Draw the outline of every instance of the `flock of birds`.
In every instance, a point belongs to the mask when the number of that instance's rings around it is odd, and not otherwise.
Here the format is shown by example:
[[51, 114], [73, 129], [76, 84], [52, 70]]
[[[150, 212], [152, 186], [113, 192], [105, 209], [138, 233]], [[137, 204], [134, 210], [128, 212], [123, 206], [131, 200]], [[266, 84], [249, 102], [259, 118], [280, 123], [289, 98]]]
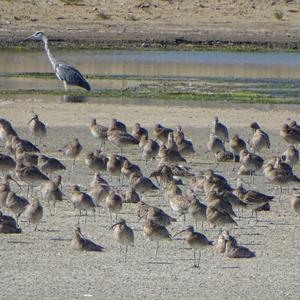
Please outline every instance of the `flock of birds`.
[[[95, 173], [88, 188], [84, 190], [78, 184], [62, 188], [63, 174], [69, 172], [72, 177], [77, 161], [81, 157], [83, 147], [77, 137], [59, 150], [66, 158], [73, 160], [72, 167], [67, 170], [63, 160], [46, 155], [44, 150], [38, 147], [47, 135], [47, 127], [36, 114], [29, 122], [29, 130], [35, 142], [21, 138], [8, 120], [0, 119], [0, 136], [4, 149], [0, 156], [0, 170], [3, 174], [0, 186], [0, 233], [22, 233], [18, 218], [22, 215], [30, 224], [34, 224], [36, 229], [44, 214], [44, 203], [48, 206], [50, 217], [56, 212], [56, 204], [64, 200], [70, 202], [79, 213], [77, 223], [73, 230], [72, 249], [90, 251], [101, 251], [105, 249], [83, 235], [80, 228], [81, 217], [87, 219], [88, 211], [92, 212], [96, 221], [95, 211], [102, 208], [110, 218], [110, 228], [120, 246], [120, 260], [127, 260], [128, 247], [134, 245], [134, 231], [122, 216], [123, 207], [128, 205], [130, 211], [135, 213], [139, 221], [143, 220], [143, 234], [151, 241], [156, 242], [156, 256], [161, 241], [172, 241], [177, 236], [184, 235], [184, 239], [194, 253], [194, 266], [199, 267], [201, 250], [213, 247], [220, 253], [225, 253], [228, 258], [248, 258], [256, 256], [254, 252], [240, 245], [228, 231], [239, 224], [244, 210], [250, 210], [252, 216], [262, 210], [270, 211], [270, 203], [274, 202], [274, 196], [264, 194], [254, 189], [247, 190], [243, 184], [242, 175], [249, 179], [249, 185], [254, 183], [257, 172], [261, 171], [270, 182], [280, 188], [279, 202], [282, 195], [282, 187], [299, 183], [300, 179], [293, 173], [293, 167], [299, 162], [299, 152], [295, 146], [300, 142], [300, 126], [292, 120], [282, 126], [280, 134], [289, 145], [285, 152], [268, 160], [263, 159], [260, 155], [261, 151], [271, 146], [268, 134], [255, 122], [251, 124], [252, 135], [247, 142], [235, 135], [230, 138], [226, 126], [214, 118], [206, 149], [213, 154], [215, 165], [224, 162], [236, 163], [239, 167], [237, 173], [239, 177], [236, 188], [232, 187], [226, 178], [211, 169], [195, 174], [187, 162], [189, 157], [195, 157], [195, 149], [191, 140], [187, 139], [180, 125], [173, 130], [156, 123], [151, 139], [147, 129], [136, 123], [130, 134], [124, 123], [113, 118], [109, 127], [97, 123], [94, 118], [89, 125], [91, 135], [99, 141], [99, 149], [85, 154], [84, 164]], [[175, 216], [171, 216], [161, 208], [145, 202], [143, 198], [148, 195], [153, 195], [157, 198], [162, 198], [162, 203], [168, 203]], [[214, 243], [203, 234], [204, 222], [218, 229], [221, 234]], [[140, 148], [140, 164], [134, 163], [126, 154], [127, 149]], [[173, 235], [168, 228], [182, 217], [184, 229]], [[291, 204], [296, 213], [300, 215], [300, 196], [294, 195], [291, 199]], [[23, 191], [22, 195], [18, 194], [12, 186], [12, 182]], [[199, 222], [202, 224], [202, 233], [197, 231]], [[105, 148], [115, 149], [106, 155]], [[27, 186], [26, 194], [20, 182]], [[188, 221], [194, 225], [184, 225]]]
[[[256, 256], [254, 252], [240, 245], [229, 232], [232, 227], [237, 226], [244, 210], [251, 210], [250, 222], [253, 215], [263, 210], [270, 211], [270, 203], [274, 202], [274, 197], [252, 189], [247, 190], [243, 184], [242, 176], [249, 176], [249, 186], [254, 183], [256, 173], [262, 170], [265, 177], [274, 185], [280, 187], [279, 202], [282, 198], [282, 187], [298, 184], [300, 180], [293, 172], [293, 167], [299, 162], [299, 153], [296, 147], [300, 142], [300, 125], [291, 119], [281, 127], [280, 135], [290, 145], [282, 155], [266, 160], [260, 155], [261, 151], [271, 147], [269, 136], [255, 121], [251, 125], [252, 134], [247, 143], [236, 134], [229, 138], [228, 129], [215, 116], [207, 144], [207, 148], [214, 156], [214, 166], [223, 162], [230, 162], [239, 164], [237, 173], [239, 177], [236, 188], [232, 187], [226, 178], [209, 169], [196, 175], [188, 165], [187, 158], [196, 154], [192, 141], [186, 138], [183, 129], [179, 126], [174, 129], [155, 124], [151, 139], [147, 129], [136, 123], [130, 134], [124, 123], [113, 118], [109, 127], [97, 123], [96, 119], [92, 120], [89, 126], [91, 135], [99, 141], [99, 148], [86, 154], [84, 164], [95, 173], [88, 188], [84, 190], [78, 185], [72, 185], [63, 191], [62, 185], [63, 175], [67, 172], [73, 175], [77, 160], [82, 153], [83, 147], [77, 137], [59, 150], [65, 157], [73, 160], [71, 169], [67, 170], [63, 162], [57, 158], [48, 156], [38, 147], [47, 135], [47, 127], [35, 114], [28, 124], [34, 142], [21, 138], [8, 120], [0, 119], [0, 136], [4, 149], [0, 154], [0, 170], [3, 174], [0, 186], [0, 233], [22, 233], [18, 218], [22, 215], [31, 224], [35, 224], [35, 231], [44, 214], [44, 203], [48, 204], [50, 217], [56, 212], [56, 203], [65, 200], [71, 202], [80, 215], [74, 230], [70, 248], [81, 251], [101, 251], [105, 248], [82, 235], [80, 227], [81, 216], [85, 216], [86, 223], [88, 211], [92, 211], [95, 219], [95, 210], [104, 208], [111, 221], [110, 227], [120, 246], [120, 260], [127, 260], [128, 247], [134, 245], [134, 230], [129, 226], [124, 218], [118, 218], [122, 213], [124, 205], [129, 205], [139, 220], [143, 220], [143, 233], [151, 241], [156, 242], [156, 256], [161, 241], [172, 241], [177, 236], [184, 235], [184, 240], [193, 250], [194, 267], [199, 267], [202, 249], [213, 247], [220, 253], [225, 253], [228, 258], [248, 258]], [[50, 51], [47, 38], [43, 32], [38, 31], [26, 39], [43, 40], [46, 53], [58, 79], [62, 81], [66, 90], [68, 84], [77, 85], [89, 91], [91, 86], [78, 70], [64, 62], [57, 61]], [[168, 203], [177, 218], [169, 215], [162, 208], [146, 203], [143, 199], [148, 193], [162, 199], [162, 203]], [[216, 242], [210, 241], [204, 234], [197, 231], [199, 222], [203, 231], [205, 222], [218, 229], [220, 233]], [[127, 148], [140, 148], [140, 166], [125, 156]], [[177, 221], [181, 215], [184, 229], [172, 236], [168, 228]], [[296, 194], [291, 199], [291, 206], [300, 216], [300, 196]], [[17, 194], [12, 186], [12, 182], [19, 186], [23, 195]], [[104, 151], [108, 144], [115, 149], [108, 156]], [[185, 226], [186, 217], [196, 225]], [[19, 181], [27, 186], [27, 195], [23, 190]], [[15, 215], [4, 214], [6, 211]], [[230, 150], [226, 150], [227, 143]]]

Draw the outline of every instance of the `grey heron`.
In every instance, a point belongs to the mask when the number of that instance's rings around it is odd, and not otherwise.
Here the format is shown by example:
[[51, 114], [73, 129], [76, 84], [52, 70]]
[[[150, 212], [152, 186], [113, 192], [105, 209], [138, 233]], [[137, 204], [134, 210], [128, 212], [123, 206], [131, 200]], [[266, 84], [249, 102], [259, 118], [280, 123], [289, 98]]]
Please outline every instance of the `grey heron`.
[[67, 90], [67, 85], [76, 85], [81, 87], [87, 90], [88, 91], [92, 90], [91, 89], [90, 85], [81, 73], [74, 67], [62, 61], [59, 61], [52, 55], [48, 46], [48, 39], [46, 35], [42, 32], [38, 31], [33, 34], [25, 39], [26, 40], [30, 39], [43, 41], [44, 43], [44, 48], [46, 52], [50, 62], [58, 79], [62, 81], [64, 85], [65, 90]]

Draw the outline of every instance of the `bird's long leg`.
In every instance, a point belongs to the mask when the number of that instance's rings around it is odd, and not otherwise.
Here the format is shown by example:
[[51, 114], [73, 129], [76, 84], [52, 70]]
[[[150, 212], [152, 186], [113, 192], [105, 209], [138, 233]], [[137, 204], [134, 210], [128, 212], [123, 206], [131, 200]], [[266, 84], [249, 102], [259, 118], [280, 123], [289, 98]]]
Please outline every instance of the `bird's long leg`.
[[159, 242], [157, 240], [157, 245], [155, 255], [155, 257], [157, 257], [159, 246]]
[[74, 158], [72, 165], [72, 176], [74, 172], [75, 162], [76, 158]]
[[65, 91], [68, 91], [68, 87], [66, 82], [67, 81], [63, 80], [63, 83]]
[[50, 213], [50, 216], [52, 216], [51, 207], [50, 203], [49, 198], [47, 199]]
[[253, 209], [250, 217], [248, 223], [249, 224], [253, 215], [254, 211]]
[[79, 208], [79, 215], [77, 224], [80, 224], [81, 210]]
[[126, 244], [125, 253], [125, 262], [127, 262], [127, 255], [128, 251], [128, 247]]
[[88, 214], [86, 209], [85, 218], [85, 225], [87, 220], [87, 216]]
[[282, 186], [279, 186], [280, 190], [279, 199], [278, 201], [280, 202], [281, 201], [282, 193]]
[[38, 225], [37, 223], [34, 229], [34, 231], [36, 231], [38, 226]]
[[120, 260], [120, 264], [122, 261], [122, 247], [120, 243], [119, 250]]
[[194, 249], [193, 249], [194, 263], [193, 267], [196, 267], [196, 252], [195, 254], [196, 250]]
[[198, 262], [197, 266], [199, 269], [200, 264], [201, 252], [201, 250], [199, 250]]

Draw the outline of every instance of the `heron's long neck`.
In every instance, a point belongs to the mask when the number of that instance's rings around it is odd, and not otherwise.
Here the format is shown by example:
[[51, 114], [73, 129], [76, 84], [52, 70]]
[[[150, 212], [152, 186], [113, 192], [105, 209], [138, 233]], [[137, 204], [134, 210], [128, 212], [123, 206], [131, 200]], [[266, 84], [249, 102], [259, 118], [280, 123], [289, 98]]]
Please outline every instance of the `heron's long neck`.
[[43, 36], [44, 48], [47, 54], [51, 64], [54, 70], [55, 70], [55, 67], [57, 63], [56, 64], [56, 60], [54, 56], [52, 55], [48, 46], [48, 40], [45, 36], [44, 38]]

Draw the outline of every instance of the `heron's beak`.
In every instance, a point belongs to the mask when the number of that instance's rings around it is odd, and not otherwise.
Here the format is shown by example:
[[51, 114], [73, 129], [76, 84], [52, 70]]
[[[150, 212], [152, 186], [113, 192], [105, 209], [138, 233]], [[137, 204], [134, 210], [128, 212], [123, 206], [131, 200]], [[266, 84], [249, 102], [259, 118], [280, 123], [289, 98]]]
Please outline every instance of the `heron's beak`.
[[34, 35], [31, 35], [29, 36], [22, 40], [25, 41], [35, 38], [34, 37]]
[[174, 235], [173, 234], [173, 238], [182, 233], [186, 231], [188, 229], [185, 229], [179, 232]]

